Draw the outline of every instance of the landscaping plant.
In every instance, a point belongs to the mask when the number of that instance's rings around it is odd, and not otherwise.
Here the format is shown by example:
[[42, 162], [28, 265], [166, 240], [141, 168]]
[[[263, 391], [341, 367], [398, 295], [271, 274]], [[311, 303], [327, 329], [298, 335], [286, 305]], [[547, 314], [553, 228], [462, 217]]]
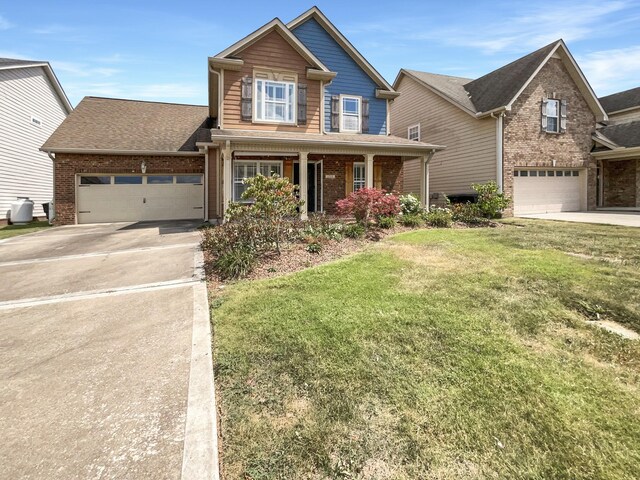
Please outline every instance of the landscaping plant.
[[338, 215], [345, 216], [352, 216], [360, 223], [367, 226], [372, 219], [377, 219], [384, 216], [395, 216], [399, 214], [401, 210], [400, 202], [398, 196], [381, 189], [371, 188], [363, 188], [349, 194], [346, 198], [336, 202], [337, 211]]
[[393, 216], [382, 216], [377, 219], [377, 226], [383, 229], [390, 229], [396, 226], [396, 218]]
[[490, 182], [483, 184], [472, 184], [472, 188], [478, 193], [476, 204], [479, 212], [479, 216], [490, 219], [499, 218], [502, 216], [502, 212], [510, 205], [510, 199], [503, 193], [499, 192], [497, 184], [491, 180]]
[[413, 228], [419, 227], [423, 225], [424, 221], [420, 214], [404, 214], [400, 216], [399, 221], [403, 226]]
[[432, 206], [429, 211], [425, 215], [425, 219], [428, 225], [439, 228], [447, 228], [451, 227], [452, 223], [452, 215], [451, 210], [447, 208], [441, 207]]
[[399, 200], [401, 207], [401, 211], [403, 215], [416, 215], [422, 212], [423, 209], [420, 200], [415, 195], [411, 194], [407, 194], [399, 196]]

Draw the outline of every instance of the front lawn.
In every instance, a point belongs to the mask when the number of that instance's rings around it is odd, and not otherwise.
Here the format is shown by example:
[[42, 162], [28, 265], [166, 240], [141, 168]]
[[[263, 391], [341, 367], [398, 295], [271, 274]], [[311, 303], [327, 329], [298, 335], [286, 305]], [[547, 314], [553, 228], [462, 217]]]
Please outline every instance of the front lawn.
[[612, 319], [640, 332], [640, 229], [516, 220], [494, 229], [421, 230], [398, 235], [343, 260], [276, 279], [241, 282], [227, 287], [212, 303], [216, 379], [221, 411], [223, 479], [307, 479], [311, 478], [424, 479], [524, 478], [529, 479], [640, 479], [640, 345], [590, 325], [585, 321], [598, 317]]
[[0, 226], [0, 240], [12, 237], [29, 233], [33, 233], [51, 227], [47, 221], [35, 221], [29, 223], [25, 225], [14, 225]]

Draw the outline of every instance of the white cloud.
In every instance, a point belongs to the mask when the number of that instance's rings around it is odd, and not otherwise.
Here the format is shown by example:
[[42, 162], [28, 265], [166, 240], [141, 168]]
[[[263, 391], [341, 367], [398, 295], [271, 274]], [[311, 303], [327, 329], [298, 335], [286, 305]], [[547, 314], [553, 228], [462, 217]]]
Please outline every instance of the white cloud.
[[55, 70], [61, 72], [77, 77], [93, 77], [97, 76], [106, 77], [110, 77], [120, 72], [121, 71], [115, 68], [96, 66], [85, 63], [61, 61], [55, 60], [50, 62]]
[[591, 85], [598, 95], [603, 96], [639, 86], [640, 72], [640, 45], [630, 47], [592, 52], [584, 55], [578, 56], [577, 61]]

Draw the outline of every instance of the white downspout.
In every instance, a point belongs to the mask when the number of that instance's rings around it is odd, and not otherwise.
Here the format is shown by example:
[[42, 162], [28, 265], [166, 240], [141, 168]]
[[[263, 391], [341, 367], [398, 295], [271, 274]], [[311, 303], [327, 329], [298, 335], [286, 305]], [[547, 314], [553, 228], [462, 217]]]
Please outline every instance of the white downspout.
[[217, 123], [216, 128], [222, 128], [222, 100], [223, 84], [222, 86], [223, 78], [221, 73], [212, 68], [209, 64], [209, 72], [212, 73], [218, 77], [218, 97], [217, 101], [218, 105], [218, 114], [216, 120]]
[[491, 113], [491, 117], [496, 119], [496, 183], [498, 187], [498, 190], [501, 194], [503, 191], [503, 178], [504, 174], [503, 163], [503, 122], [504, 112], [497, 115]]
[[55, 178], [56, 180], [55, 169], [55, 156], [51, 152], [47, 152], [47, 154], [52, 161], [52, 177], [53, 191], [51, 207], [49, 213], [49, 224], [52, 224], [56, 216], [55, 214], [56, 204], [55, 198], [56, 192], [56, 185]]
[[209, 200], [208, 202], [209, 196], [209, 147], [205, 145], [204, 149], [205, 157], [204, 187], [204, 210], [205, 208], [203, 219], [206, 223], [209, 219]]

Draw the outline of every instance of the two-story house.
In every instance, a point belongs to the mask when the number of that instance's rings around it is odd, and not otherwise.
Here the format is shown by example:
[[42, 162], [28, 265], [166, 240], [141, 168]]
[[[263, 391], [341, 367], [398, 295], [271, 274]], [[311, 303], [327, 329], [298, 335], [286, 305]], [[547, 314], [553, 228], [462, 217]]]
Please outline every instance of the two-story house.
[[389, 135], [389, 104], [398, 97], [397, 93], [316, 6], [287, 24], [276, 18], [208, 60], [208, 107], [86, 97], [42, 148], [55, 155], [56, 187], [56, 212], [59, 223], [78, 223], [196, 218], [220, 220], [229, 202], [241, 200], [244, 179], [260, 174], [279, 174], [298, 184], [305, 204], [300, 215], [306, 216], [308, 212], [333, 212], [336, 201], [363, 186], [403, 191], [403, 162], [416, 159], [422, 179], [417, 182], [427, 199], [428, 162], [439, 146]]
[[607, 112], [609, 118], [607, 124], [597, 129], [593, 137], [595, 147], [591, 154], [597, 160], [599, 173], [598, 192], [598, 207], [603, 208], [640, 210], [640, 87], [635, 88], [600, 98], [600, 102]]
[[6, 223], [10, 218], [11, 203], [18, 197], [28, 197], [34, 201], [34, 216], [43, 218], [45, 213], [41, 204], [50, 202], [53, 198], [53, 165], [47, 154], [39, 150], [41, 145], [55, 130], [73, 109], [53, 70], [48, 62], [5, 58], [0, 58], [0, 223]]
[[[444, 194], [455, 200], [469, 200], [473, 194], [471, 184], [493, 181], [513, 200], [512, 207], [505, 213], [519, 215], [563, 211], [576, 211], [596, 208], [596, 164], [590, 154], [596, 123], [608, 117], [563, 40], [559, 40], [475, 80], [402, 69], [395, 80], [394, 87], [401, 94], [391, 107], [391, 122], [393, 134], [407, 138], [446, 145], [447, 149], [434, 155], [430, 169], [431, 203], [438, 203]], [[415, 181], [418, 165], [410, 162], [405, 167], [405, 191], [419, 191]]]

